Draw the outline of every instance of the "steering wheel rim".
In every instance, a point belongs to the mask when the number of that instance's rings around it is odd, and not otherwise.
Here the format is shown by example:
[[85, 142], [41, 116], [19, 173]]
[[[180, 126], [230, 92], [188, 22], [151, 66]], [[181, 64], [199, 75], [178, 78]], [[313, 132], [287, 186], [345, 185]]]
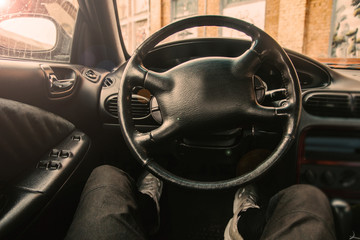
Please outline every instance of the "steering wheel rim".
[[[198, 189], [222, 189], [245, 184], [257, 178], [268, 170], [288, 151], [294, 141], [300, 119], [301, 107], [301, 91], [299, 81], [294, 67], [285, 51], [267, 34], [253, 25], [238, 19], [221, 16], [197, 16], [178, 21], [166, 26], [151, 36], [140, 45], [129, 60], [121, 78], [118, 96], [118, 113], [121, 130], [125, 141], [136, 159], [146, 168], [155, 175], [170, 182], [186, 187]], [[204, 65], [212, 66], [223, 65], [230, 65], [227, 71], [236, 72], [248, 71], [240, 74], [242, 78], [247, 78], [246, 82], [250, 82], [249, 76], [254, 73], [265, 58], [273, 57], [280, 70], [287, 92], [287, 105], [279, 108], [268, 108], [260, 107], [255, 103], [244, 104], [242, 118], [247, 114], [246, 118], [260, 120], [258, 114], [263, 114], [268, 118], [281, 118], [285, 121], [282, 138], [273, 152], [253, 171], [231, 179], [209, 182], [189, 180], [178, 176], [170, 172], [151, 159], [148, 149], [152, 143], [160, 141], [176, 134], [187, 127], [193, 129], [191, 125], [193, 115], [188, 116], [185, 109], [173, 106], [161, 106], [167, 104], [165, 100], [177, 95], [184, 86], [180, 81], [170, 81], [171, 77], [176, 78], [176, 74], [186, 76], [187, 72], [195, 71], [194, 67], [188, 66], [176, 67], [168, 74], [162, 74], [151, 71], [143, 65], [144, 58], [158, 43], [175, 33], [188, 28], [201, 26], [219, 26], [228, 27], [243, 32], [252, 38], [252, 43], [250, 49], [236, 59], [223, 59], [203, 58], [209, 60], [200, 60], [191, 64], [197, 64], [200, 68]], [[161, 111], [165, 110], [166, 115], [163, 124], [157, 129], [151, 132], [141, 133], [136, 130], [131, 115], [131, 99], [132, 89], [136, 86], [144, 86], [151, 91], [157, 92], [159, 96], [155, 95], [158, 100]], [[235, 116], [233, 112], [222, 115], [222, 112], [217, 115], [226, 116], [229, 122], [234, 120], [229, 116]], [[193, 97], [193, 90], [188, 97], [195, 101], [202, 101]], [[246, 97], [255, 98], [250, 92]], [[248, 84], [240, 86], [249, 89]], [[195, 110], [188, 110], [195, 115]], [[242, 97], [240, 101], [248, 101]], [[199, 89], [199, 84], [194, 87]], [[239, 98], [233, 94], [234, 98]], [[201, 123], [201, 118], [197, 126]]]

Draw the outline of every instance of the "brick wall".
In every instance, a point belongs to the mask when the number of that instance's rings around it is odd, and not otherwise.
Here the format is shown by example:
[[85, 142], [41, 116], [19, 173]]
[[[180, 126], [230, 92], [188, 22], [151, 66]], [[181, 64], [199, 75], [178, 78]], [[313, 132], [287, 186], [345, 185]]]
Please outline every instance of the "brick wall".
[[[221, 7], [221, 0], [198, 0], [198, 10], [199, 15], [202, 15], [206, 13], [206, 14], [217, 15], [221, 12], [220, 5]], [[214, 27], [207, 27], [206, 29], [206, 33], [204, 28], [200, 28], [199, 31], [199, 36], [204, 37], [204, 36], [211, 37], [217, 37], [218, 35], [218, 28]]]
[[151, 15], [150, 22], [150, 34], [154, 33], [155, 32], [162, 27], [162, 21], [161, 16], [163, 16], [162, 13], [161, 2], [163, 1], [159, 0], [151, 0], [150, 3], [150, 17]]
[[279, 19], [279, 12], [280, 0], [267, 0], [266, 3], [266, 7], [265, 14], [266, 12], [265, 25], [265, 32], [266, 32], [271, 36], [276, 39], [278, 35]]
[[161, 16], [161, 25], [164, 26], [170, 23], [171, 21], [171, 0], [162, 0], [161, 9], [162, 7], [161, 11], [162, 15]]
[[283, 46], [299, 52], [301, 52], [312, 57], [327, 57], [329, 45], [333, 0], [267, 0], [266, 11], [265, 31], [273, 37]]
[[328, 55], [330, 34], [331, 23], [332, 9], [333, 4], [332, 0], [309, 0], [307, 4], [308, 6], [308, 10], [306, 16], [303, 52], [307, 55], [314, 57], [327, 57]]
[[303, 48], [305, 28], [306, 6], [306, 0], [280, 0], [279, 13], [278, 33], [277, 38], [278, 42], [283, 46], [302, 53]]

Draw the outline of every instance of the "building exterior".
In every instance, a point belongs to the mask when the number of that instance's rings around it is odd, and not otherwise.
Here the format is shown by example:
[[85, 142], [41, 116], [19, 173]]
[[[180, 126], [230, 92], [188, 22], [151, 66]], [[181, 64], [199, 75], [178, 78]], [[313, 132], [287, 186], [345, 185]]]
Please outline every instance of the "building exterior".
[[[185, 17], [204, 14], [220, 14], [237, 18], [250, 22], [264, 30], [279, 42], [282, 46], [316, 58], [340, 57], [345, 58], [357, 58], [360, 54], [360, 31], [357, 30], [360, 25], [360, 0], [134, 0], [117, 0], [119, 9], [123, 34], [127, 40], [128, 48], [133, 49], [150, 34], [169, 23]], [[215, 37], [220, 35], [233, 36], [237, 34], [227, 30], [219, 30], [212, 28], [200, 28], [198, 29], [190, 29], [184, 33], [178, 34], [177, 38], [198, 37]]]

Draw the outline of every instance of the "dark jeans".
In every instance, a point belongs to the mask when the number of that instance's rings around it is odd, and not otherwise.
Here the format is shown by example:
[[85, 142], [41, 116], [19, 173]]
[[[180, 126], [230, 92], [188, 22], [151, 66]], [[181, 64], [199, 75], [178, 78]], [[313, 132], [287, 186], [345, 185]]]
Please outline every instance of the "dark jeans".
[[65, 239], [72, 239], [76, 240], [83, 239], [90, 240], [113, 239], [136, 240], [145, 240], [143, 225], [142, 224], [141, 211], [138, 205], [139, 194], [133, 179], [120, 169], [110, 166], [104, 165], [93, 170], [85, 186], [81, 196], [79, 204], [72, 223]]
[[271, 198], [267, 211], [266, 224], [260, 240], [268, 240], [272, 239], [276, 240], [289, 239], [305, 239], [309, 240], [313, 239], [320, 240], [320, 239], [329, 240], [336, 239], [336, 235], [331, 208], [328, 199], [321, 190], [309, 185], [295, 185], [281, 191]]
[[[66, 239], [125, 239], [129, 240], [138, 239], [145, 239], [141, 214], [141, 210], [137, 204], [138, 200], [138, 194], [134, 181], [124, 172], [114, 167], [108, 166], [102, 166], [95, 169], [89, 178], [81, 197], [79, 205], [68, 233]], [[267, 212], [267, 221], [261, 239], [336, 239], [335, 234], [332, 213], [328, 200], [324, 194], [317, 188], [305, 185], [295, 185], [280, 192], [271, 199]]]

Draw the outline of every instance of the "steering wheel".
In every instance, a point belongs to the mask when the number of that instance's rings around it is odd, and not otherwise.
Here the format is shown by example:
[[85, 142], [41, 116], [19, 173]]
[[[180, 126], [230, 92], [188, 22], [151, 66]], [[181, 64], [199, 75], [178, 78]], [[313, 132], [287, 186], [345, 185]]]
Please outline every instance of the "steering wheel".
[[[124, 139], [136, 159], [151, 172], [161, 178], [182, 186], [199, 189], [221, 189], [241, 185], [253, 180], [263, 174], [285, 154], [294, 141], [300, 118], [301, 106], [301, 91], [298, 78], [295, 70], [285, 51], [267, 34], [253, 25], [237, 19], [221, 16], [197, 16], [178, 21], [166, 26], [151, 36], [137, 49], [129, 60], [121, 78], [118, 96], [118, 112], [120, 125]], [[264, 123], [282, 126], [282, 136], [275, 150], [260, 164], [252, 171], [240, 176], [227, 180], [208, 182], [186, 179], [168, 171], [151, 158], [149, 151], [153, 146], [186, 133], [200, 133], [206, 131], [215, 131], [225, 126], [229, 128], [241, 125], [255, 125]], [[144, 57], [159, 43], [170, 35], [185, 29], [200, 26], [219, 26], [228, 27], [242, 32], [251, 37], [251, 47], [237, 58], [225, 57], [204, 57], [188, 61], [176, 66], [165, 72], [160, 73], [147, 69], [143, 64]], [[286, 103], [279, 107], [268, 107], [260, 105], [257, 101], [254, 84], [254, 75], [265, 59], [270, 59], [281, 73], [287, 96]], [[157, 99], [163, 120], [162, 124], [157, 129], [144, 133], [138, 132], [133, 123], [131, 112], [131, 101], [132, 89], [136, 86], [142, 86], [150, 91]]]

